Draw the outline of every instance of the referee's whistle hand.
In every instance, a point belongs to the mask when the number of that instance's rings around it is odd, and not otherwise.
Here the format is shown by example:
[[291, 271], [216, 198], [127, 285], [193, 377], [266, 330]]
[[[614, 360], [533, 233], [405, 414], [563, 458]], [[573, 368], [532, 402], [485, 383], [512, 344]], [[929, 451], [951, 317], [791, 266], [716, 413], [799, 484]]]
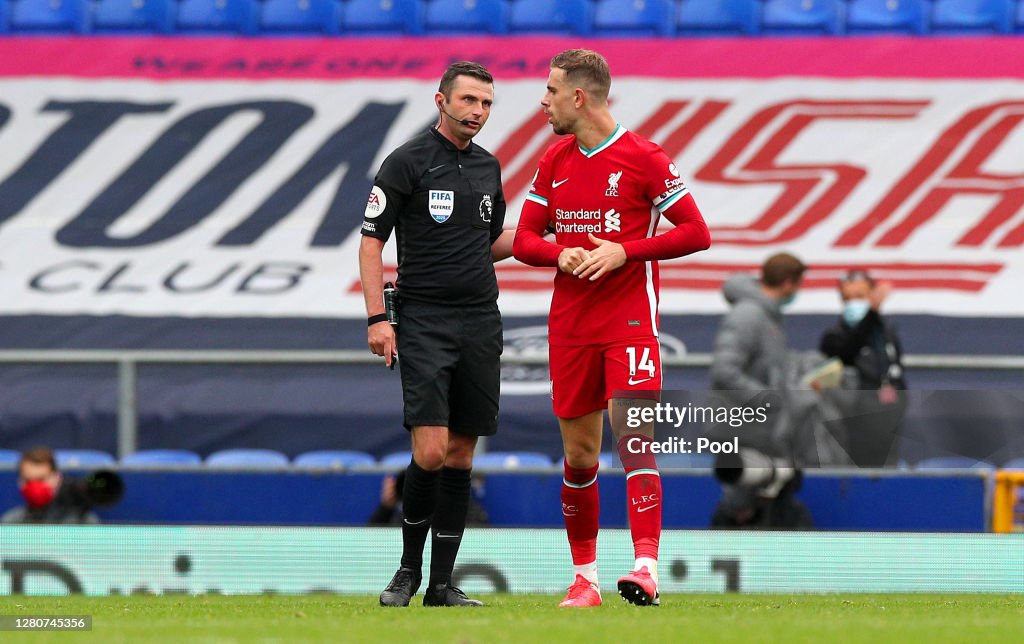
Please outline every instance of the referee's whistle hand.
[[393, 328], [388, 322], [380, 322], [368, 327], [368, 343], [370, 351], [376, 355], [383, 356], [385, 360], [385, 365], [390, 367], [396, 352], [395, 333]]

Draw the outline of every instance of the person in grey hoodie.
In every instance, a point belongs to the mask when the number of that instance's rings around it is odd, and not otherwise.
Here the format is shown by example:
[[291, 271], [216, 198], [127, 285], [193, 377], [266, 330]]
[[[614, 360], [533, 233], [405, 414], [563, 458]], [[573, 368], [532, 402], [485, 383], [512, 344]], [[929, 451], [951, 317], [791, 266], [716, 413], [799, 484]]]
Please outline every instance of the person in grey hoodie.
[[741, 428], [714, 426], [707, 433], [721, 440], [725, 434], [739, 435], [740, 452], [733, 455], [721, 455], [716, 461], [716, 475], [725, 486], [725, 494], [713, 520], [715, 527], [761, 526], [768, 527], [802, 527], [810, 523], [809, 515], [802, 514], [794, 521], [784, 520], [785, 526], [774, 520], [782, 515], [773, 509], [776, 498], [789, 497], [799, 484], [794, 458], [795, 409], [789, 392], [792, 370], [783, 323], [783, 307], [793, 301], [800, 287], [806, 267], [799, 259], [789, 253], [779, 253], [768, 258], [762, 266], [760, 281], [751, 275], [740, 274], [730, 277], [723, 286], [723, 294], [732, 307], [724, 317], [715, 342], [711, 370], [712, 387], [721, 405], [768, 409], [767, 421], [747, 423]]

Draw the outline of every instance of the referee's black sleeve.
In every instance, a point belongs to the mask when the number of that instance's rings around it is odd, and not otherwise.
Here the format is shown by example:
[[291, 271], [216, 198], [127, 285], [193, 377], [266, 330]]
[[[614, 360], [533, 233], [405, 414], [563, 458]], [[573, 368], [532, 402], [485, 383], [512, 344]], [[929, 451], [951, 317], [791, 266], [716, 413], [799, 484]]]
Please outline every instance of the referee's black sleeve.
[[388, 239], [397, 222], [399, 213], [404, 209], [413, 192], [416, 178], [411, 158], [400, 149], [394, 152], [386, 158], [376, 176], [367, 202], [361, 233], [365, 235], [384, 240]]

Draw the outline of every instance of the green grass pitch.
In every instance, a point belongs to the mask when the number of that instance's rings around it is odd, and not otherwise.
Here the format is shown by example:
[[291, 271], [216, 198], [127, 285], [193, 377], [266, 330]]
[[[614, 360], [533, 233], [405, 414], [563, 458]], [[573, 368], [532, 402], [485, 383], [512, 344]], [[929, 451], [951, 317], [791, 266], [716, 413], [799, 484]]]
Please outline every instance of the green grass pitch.
[[624, 603], [613, 591], [605, 593], [605, 604], [600, 608], [568, 610], [556, 608], [560, 597], [533, 595], [482, 595], [488, 606], [474, 609], [427, 609], [418, 604], [421, 594], [408, 609], [379, 608], [376, 597], [316, 595], [294, 596], [255, 596], [7, 597], [0, 599], [3, 615], [92, 615], [92, 632], [0, 633], [5, 642], [100, 642], [449, 642], [459, 644], [511, 642], [785, 642], [1017, 642], [1024, 631], [1024, 596], [992, 595], [674, 595], [664, 597], [662, 607], [637, 607]]

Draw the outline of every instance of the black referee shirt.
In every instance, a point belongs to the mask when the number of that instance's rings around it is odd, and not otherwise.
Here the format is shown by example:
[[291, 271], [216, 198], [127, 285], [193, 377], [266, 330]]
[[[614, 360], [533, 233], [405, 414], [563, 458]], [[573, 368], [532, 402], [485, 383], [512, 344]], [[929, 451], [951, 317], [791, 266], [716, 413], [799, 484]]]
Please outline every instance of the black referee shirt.
[[398, 286], [402, 299], [457, 306], [484, 304], [496, 301], [498, 292], [490, 247], [501, 233], [506, 209], [497, 159], [474, 142], [461, 151], [433, 127], [395, 149], [385, 160], [375, 178], [364, 215], [362, 234], [386, 241], [395, 229], [398, 255]]

